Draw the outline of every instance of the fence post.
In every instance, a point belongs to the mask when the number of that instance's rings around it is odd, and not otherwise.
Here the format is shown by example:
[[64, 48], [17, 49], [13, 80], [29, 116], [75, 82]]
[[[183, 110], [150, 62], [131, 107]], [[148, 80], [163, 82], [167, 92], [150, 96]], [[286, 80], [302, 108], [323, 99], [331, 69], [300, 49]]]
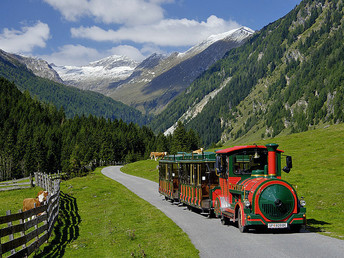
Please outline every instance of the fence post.
[[[36, 248], [38, 248], [38, 244], [39, 236], [37, 232], [38, 226], [38, 220], [36, 220], [37, 216], [35, 213], [34, 217], [35, 221], [34, 229], [35, 227], [36, 235], [36, 246], [37, 244]], [[34, 208], [36, 208], [36, 203], [34, 203]]]
[[[9, 241], [10, 241], [14, 240], [14, 236], [12, 232], [9, 236]], [[11, 210], [7, 210], [9, 211], [6, 211], [6, 215], [11, 215]], [[11, 227], [12, 225], [12, 221], [8, 222], [8, 227]], [[15, 254], [15, 249], [12, 249], [11, 252], [11, 254]]]
[[[19, 221], [20, 224], [25, 224], [25, 220], [21, 218]], [[21, 231], [21, 236], [25, 236], [25, 225], [23, 231]], [[22, 246], [23, 249], [26, 248], [26, 241]], [[22, 213], [22, 209], [19, 209], [18, 213]]]
[[32, 174], [30, 174], [29, 179], [30, 179], [30, 183], [31, 187], [34, 187], [33, 178]]
[[0, 238], [0, 258], [2, 257], [2, 250], [1, 237]]

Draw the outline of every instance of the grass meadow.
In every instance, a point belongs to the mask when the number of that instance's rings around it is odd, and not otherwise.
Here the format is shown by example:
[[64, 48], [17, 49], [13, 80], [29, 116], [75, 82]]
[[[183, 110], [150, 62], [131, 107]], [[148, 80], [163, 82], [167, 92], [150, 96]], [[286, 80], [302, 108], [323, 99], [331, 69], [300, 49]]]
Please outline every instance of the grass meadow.
[[[60, 212], [58, 221], [55, 225], [54, 232], [48, 243], [43, 245], [33, 257], [172, 257], [198, 257], [198, 251], [193, 245], [187, 235], [171, 220], [159, 210], [145, 201], [139, 198], [125, 187], [101, 174], [101, 167], [87, 176], [62, 182], [61, 187]], [[0, 192], [0, 216], [5, 215], [5, 211], [9, 209], [17, 210], [21, 208], [23, 198], [35, 196], [39, 189], [32, 188], [28, 190], [17, 190], [5, 192]]]

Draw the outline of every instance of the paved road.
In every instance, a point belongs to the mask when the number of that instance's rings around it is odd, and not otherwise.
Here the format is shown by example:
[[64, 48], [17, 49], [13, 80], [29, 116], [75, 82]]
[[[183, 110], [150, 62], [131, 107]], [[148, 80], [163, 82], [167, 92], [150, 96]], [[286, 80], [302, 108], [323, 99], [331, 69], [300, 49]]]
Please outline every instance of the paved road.
[[119, 166], [104, 168], [101, 173], [117, 181], [139, 196], [158, 208], [174, 221], [183, 230], [188, 234], [192, 242], [200, 252], [200, 257], [251, 257], [277, 257], [281, 258], [286, 257], [300, 257], [305, 258], [324, 257], [328, 258], [339, 257], [344, 258], [344, 241], [324, 236], [319, 234], [306, 232], [296, 233], [240, 233], [236, 227], [232, 226], [225, 226], [221, 224], [219, 219], [209, 219], [199, 214], [187, 210], [184, 206], [179, 207], [165, 200], [158, 192], [158, 184], [151, 181], [122, 173]]

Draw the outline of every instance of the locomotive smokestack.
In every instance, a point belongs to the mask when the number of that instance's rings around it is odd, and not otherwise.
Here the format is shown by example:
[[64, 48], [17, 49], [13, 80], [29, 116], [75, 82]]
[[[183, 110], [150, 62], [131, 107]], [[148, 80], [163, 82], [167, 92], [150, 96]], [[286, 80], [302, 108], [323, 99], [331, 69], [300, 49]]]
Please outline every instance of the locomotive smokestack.
[[272, 144], [267, 144], [266, 146], [268, 150], [268, 176], [271, 177], [276, 177], [276, 152], [278, 145], [279, 144], [270, 143]]

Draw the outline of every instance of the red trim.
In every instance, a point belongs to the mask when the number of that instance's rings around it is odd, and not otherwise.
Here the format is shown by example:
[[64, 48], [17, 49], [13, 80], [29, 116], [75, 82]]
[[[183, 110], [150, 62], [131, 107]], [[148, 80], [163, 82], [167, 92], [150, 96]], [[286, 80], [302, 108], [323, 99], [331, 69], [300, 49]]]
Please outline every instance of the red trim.
[[261, 219], [247, 219], [247, 221], [258, 221], [262, 222], [262, 224], [266, 225], [266, 223]]
[[[237, 146], [220, 150], [216, 151], [217, 154], [227, 154], [238, 150], [251, 149], [267, 149], [267, 147], [262, 145], [248, 145], [246, 146]], [[279, 152], [283, 152], [285, 151], [279, 150], [276, 151]]]

